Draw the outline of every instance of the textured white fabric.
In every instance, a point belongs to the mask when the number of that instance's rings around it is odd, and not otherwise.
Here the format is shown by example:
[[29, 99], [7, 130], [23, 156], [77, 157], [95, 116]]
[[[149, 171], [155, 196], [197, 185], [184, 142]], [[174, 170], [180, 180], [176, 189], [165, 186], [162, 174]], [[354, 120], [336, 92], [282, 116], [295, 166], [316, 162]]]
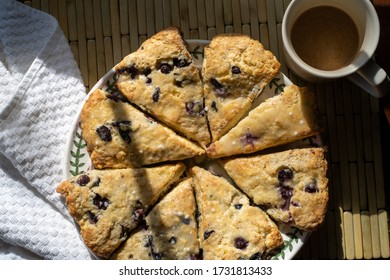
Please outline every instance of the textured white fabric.
[[0, 259], [2, 260], [6, 259], [7, 260], [27, 260], [25, 259], [32, 260], [41, 260], [42, 258], [35, 254], [21, 247], [6, 243], [0, 240]]
[[12, 0], [2, 0], [2, 6], [0, 10], [0, 258], [9, 259], [32, 259], [36, 258], [53, 259], [91, 259], [59, 195], [54, 191], [63, 178], [62, 166], [67, 136], [74, 118], [85, 96], [85, 91], [79, 70], [68, 44], [57, 22], [53, 17]]

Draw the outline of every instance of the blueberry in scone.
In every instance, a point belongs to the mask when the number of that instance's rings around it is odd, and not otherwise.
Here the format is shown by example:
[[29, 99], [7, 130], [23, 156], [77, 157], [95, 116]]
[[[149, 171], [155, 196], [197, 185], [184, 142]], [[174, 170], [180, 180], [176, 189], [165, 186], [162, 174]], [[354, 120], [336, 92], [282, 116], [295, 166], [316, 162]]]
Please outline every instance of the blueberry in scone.
[[73, 177], [68, 180], [61, 183], [57, 188], [57, 192], [64, 196], [69, 212], [74, 218], [79, 225], [82, 237], [85, 243], [92, 252], [98, 256], [108, 258], [113, 251], [127, 238], [129, 232], [144, 220], [146, 212], [169, 187], [180, 178], [185, 169], [184, 163], [177, 163], [148, 168], [129, 169], [92, 170], [87, 173]]
[[195, 218], [196, 206], [191, 178], [187, 178], [180, 182], [156, 204], [150, 212], [146, 215], [145, 221], [114, 253], [111, 258], [116, 259], [154, 260], [175, 259], [183, 260], [188, 259], [195, 259], [199, 258], [199, 249], [197, 228], [197, 224]]
[[279, 72], [280, 64], [272, 53], [264, 49], [263, 45], [259, 42], [245, 35], [237, 34], [222, 34], [214, 37], [208, 46], [204, 48], [204, 58], [202, 68], [202, 76], [204, 84], [204, 91], [206, 108], [208, 108], [208, 119], [213, 142], [217, 140], [236, 124], [242, 116], [246, 114], [253, 102], [262, 92], [265, 87]]
[[311, 231], [317, 229], [324, 221], [327, 208], [328, 196], [328, 180], [326, 177], [327, 165], [323, 148], [300, 148], [269, 154], [233, 158], [220, 161], [229, 175], [240, 188], [252, 199], [254, 203], [261, 206], [270, 216], [276, 220], [303, 230]]
[[138, 167], [161, 162], [175, 161], [200, 155], [206, 153], [201, 147], [185, 138], [178, 135], [172, 130], [149, 117], [127, 102], [117, 102], [110, 97], [110, 93], [97, 89], [91, 94], [82, 110], [81, 121], [82, 135], [87, 144], [87, 148], [94, 167], [98, 169], [109, 168], [117, 168]]
[[116, 86], [129, 100], [159, 120], [188, 138], [196, 141], [205, 147], [211, 142], [206, 119], [207, 109], [204, 105], [204, 99], [201, 80], [199, 71], [194, 63], [178, 28], [172, 27], [159, 32], [144, 42], [137, 51], [126, 56], [115, 68], [119, 76]]
[[300, 88], [294, 85], [290, 85], [285, 87], [283, 92], [266, 100], [254, 109], [233, 128], [219, 140], [210, 145], [207, 150], [207, 155], [212, 158], [217, 158], [240, 154], [247, 154], [262, 150], [271, 147], [293, 142], [297, 140], [318, 134], [321, 130], [315, 96], [308, 88]]
[[226, 259], [261, 259], [266, 258], [269, 253], [283, 244], [283, 239], [275, 223], [258, 207], [250, 205], [249, 199], [240, 191], [228, 182], [225, 178], [216, 176], [212, 174], [208, 171], [199, 167], [193, 167], [190, 171], [194, 179], [195, 191], [199, 214], [199, 234], [200, 246], [203, 251], [203, 258], [209, 260]]

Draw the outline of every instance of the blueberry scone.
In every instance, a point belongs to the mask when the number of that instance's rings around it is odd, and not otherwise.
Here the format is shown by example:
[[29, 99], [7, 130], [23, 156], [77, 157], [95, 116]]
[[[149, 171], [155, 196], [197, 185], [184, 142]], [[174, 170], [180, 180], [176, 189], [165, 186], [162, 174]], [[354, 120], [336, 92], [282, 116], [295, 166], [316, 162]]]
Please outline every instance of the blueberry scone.
[[115, 68], [119, 76], [116, 86], [129, 100], [178, 132], [199, 143], [204, 147], [210, 143], [210, 137], [207, 124], [202, 85], [199, 72], [188, 50], [180, 32], [177, 28], [171, 27], [156, 34], [144, 42], [137, 51], [126, 56]]
[[204, 259], [222, 260], [231, 259], [260, 259], [267, 258], [267, 254], [283, 244], [282, 236], [274, 222], [260, 208], [250, 205], [248, 198], [226, 180], [225, 178], [216, 176], [204, 169], [197, 167], [193, 167], [191, 171], [194, 181], [196, 200], [198, 204], [199, 218], [199, 231], [200, 246], [203, 250], [203, 255]]
[[144, 217], [146, 211], [174, 182], [178, 180], [185, 169], [184, 163], [164, 165], [157, 167], [133, 169], [93, 170], [81, 175], [76, 176], [60, 184], [57, 189], [57, 192], [64, 196], [70, 214], [73, 216], [80, 227], [82, 237], [85, 243], [93, 253], [101, 257], [108, 258], [113, 251], [127, 238], [128, 232], [135, 228]]
[[91, 95], [82, 109], [81, 120], [82, 135], [87, 144], [87, 149], [90, 155], [93, 166], [98, 169], [109, 168], [122, 168], [143, 166], [155, 163], [176, 160], [181, 160], [206, 153], [201, 147], [185, 138], [178, 135], [170, 129], [158, 123], [128, 103], [115, 100], [107, 92], [97, 89]]
[[208, 109], [208, 119], [213, 142], [217, 140], [236, 124], [239, 120], [249, 109], [254, 99], [258, 97], [266, 86], [279, 72], [280, 64], [272, 53], [264, 49], [263, 45], [259, 42], [245, 35], [237, 34], [225, 34], [215, 36], [210, 43], [209, 46], [204, 48], [204, 58], [202, 68], [202, 76], [204, 83], [205, 104]]
[[252, 199], [254, 203], [260, 206], [270, 215], [276, 220], [301, 229], [309, 231], [315, 230], [323, 223], [327, 207], [328, 193], [326, 173], [327, 171], [327, 163], [324, 157], [324, 150], [321, 148], [302, 148], [269, 154], [221, 160], [222, 164], [229, 175], [240, 188]]
[[196, 206], [191, 178], [187, 178], [182, 181], [169, 192], [163, 198], [147, 215], [145, 219], [145, 223], [136, 230], [118, 249], [113, 255], [111, 259], [159, 260], [164, 259], [177, 259], [181, 260], [190, 259], [197, 259], [199, 254], [199, 249], [197, 229], [197, 224], [195, 218]]
[[217, 158], [240, 154], [248, 154], [271, 147], [296, 141], [319, 133], [321, 129], [319, 125], [319, 115], [317, 109], [315, 95], [306, 88], [300, 88], [294, 85], [284, 87], [284, 91], [280, 94], [269, 98], [254, 109], [232, 129], [219, 140], [210, 145], [207, 150], [207, 155], [212, 158]]

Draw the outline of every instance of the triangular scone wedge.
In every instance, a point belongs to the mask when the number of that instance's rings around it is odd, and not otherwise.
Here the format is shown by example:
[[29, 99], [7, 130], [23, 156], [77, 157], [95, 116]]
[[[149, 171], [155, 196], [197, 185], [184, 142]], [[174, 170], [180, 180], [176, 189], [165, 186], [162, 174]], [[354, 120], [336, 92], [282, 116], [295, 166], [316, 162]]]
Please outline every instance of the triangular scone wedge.
[[116, 86], [131, 102], [137, 105], [173, 129], [189, 138], [198, 142], [204, 147], [210, 143], [210, 137], [207, 124], [202, 85], [199, 72], [188, 50], [178, 28], [171, 27], [156, 34], [144, 42], [137, 51], [126, 56], [115, 68], [119, 76]]
[[196, 206], [191, 177], [181, 182], [168, 193], [163, 198], [151, 211], [147, 216], [144, 224], [121, 245], [114, 253], [111, 258], [116, 259], [152, 260], [171, 259], [177, 259], [182, 260], [198, 258], [199, 252], [199, 248], [197, 228], [197, 223], [195, 218]]
[[113, 100], [112, 98], [108, 98], [109, 94], [97, 88], [90, 96], [82, 110], [81, 121], [82, 135], [87, 144], [87, 149], [90, 155], [94, 167], [98, 169], [111, 168], [118, 168], [137, 167], [162, 162], [180, 160], [206, 153], [201, 147], [185, 138], [178, 135], [172, 130], [158, 123], [128, 103]]
[[316, 102], [314, 94], [306, 88], [300, 88], [294, 85], [285, 87], [282, 93], [268, 99], [255, 108], [242, 120], [218, 141], [210, 145], [207, 150], [208, 157], [217, 158], [240, 154], [246, 154], [255, 152], [263, 149], [288, 143], [320, 133], [319, 119]]
[[238, 34], [223, 34], [214, 37], [208, 47], [204, 47], [204, 57], [202, 69], [202, 75], [204, 83], [204, 91], [206, 108], [208, 108], [208, 119], [213, 142], [217, 140], [236, 124], [240, 119], [250, 108], [255, 98], [259, 96], [265, 87], [279, 72], [280, 64], [272, 53], [264, 49], [263, 45], [259, 41], [251, 39], [249, 36]]
[[178, 163], [149, 168], [130, 169], [96, 170], [92, 170], [88, 173], [76, 176], [60, 184], [56, 191], [65, 197], [69, 212], [80, 226], [81, 235], [85, 243], [92, 252], [98, 256], [108, 258], [110, 255], [127, 237], [128, 232], [136, 227], [140, 221], [144, 219], [145, 212], [174, 182], [178, 180], [185, 169], [184, 164]]
[[270, 154], [222, 160], [220, 161], [229, 175], [240, 188], [252, 199], [255, 204], [259, 205], [276, 220], [304, 230], [312, 231], [316, 229], [323, 223], [327, 209], [328, 195], [328, 191], [326, 174], [327, 170], [327, 163], [324, 157], [324, 150], [321, 148], [302, 148]]
[[283, 241], [282, 237], [275, 223], [269, 218], [267, 214], [257, 207], [251, 206], [248, 198], [228, 182], [225, 178], [216, 176], [204, 169], [197, 167], [193, 167], [191, 171], [194, 181], [195, 191], [199, 214], [199, 232], [200, 246], [203, 250], [204, 259], [255, 259], [266, 258], [268, 253], [282, 245]]

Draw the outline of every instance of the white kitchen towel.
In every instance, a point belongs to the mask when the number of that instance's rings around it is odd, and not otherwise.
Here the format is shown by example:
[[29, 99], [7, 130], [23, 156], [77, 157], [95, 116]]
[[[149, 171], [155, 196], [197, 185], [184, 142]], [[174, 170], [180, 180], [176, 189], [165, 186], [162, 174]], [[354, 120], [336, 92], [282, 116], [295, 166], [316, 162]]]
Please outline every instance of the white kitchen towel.
[[13, 0], [2, 0], [0, 12], [0, 258], [9, 259], [90, 259], [91, 257], [83, 243], [60, 197], [54, 190], [63, 179], [62, 166], [67, 137], [74, 119], [85, 96], [85, 90], [78, 67], [67, 41], [56, 20], [49, 15], [26, 6]]

